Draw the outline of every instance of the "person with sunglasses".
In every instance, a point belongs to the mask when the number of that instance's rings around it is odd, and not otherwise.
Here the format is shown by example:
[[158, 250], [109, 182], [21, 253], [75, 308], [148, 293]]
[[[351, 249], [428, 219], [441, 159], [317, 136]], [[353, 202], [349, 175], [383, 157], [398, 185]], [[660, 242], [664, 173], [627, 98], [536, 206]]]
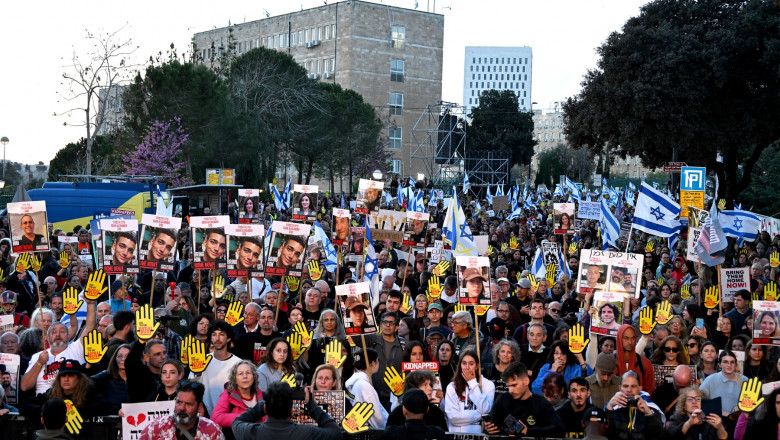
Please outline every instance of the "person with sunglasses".
[[[367, 348], [375, 350], [378, 354], [379, 368], [377, 372], [372, 373], [372, 382], [377, 391], [380, 401], [384, 404], [390, 402], [390, 389], [385, 383], [383, 375], [386, 368], [393, 365], [399, 373], [402, 369], [401, 366], [403, 354], [407, 341], [396, 334], [399, 322], [398, 314], [389, 311], [382, 314], [380, 321], [381, 334], [374, 334], [365, 336]], [[389, 346], [389, 350], [385, 349]]]
[[688, 364], [688, 356], [685, 351], [681, 340], [675, 336], [670, 335], [663, 339], [660, 345], [655, 351], [651, 359], [651, 363], [661, 365], [672, 366]]

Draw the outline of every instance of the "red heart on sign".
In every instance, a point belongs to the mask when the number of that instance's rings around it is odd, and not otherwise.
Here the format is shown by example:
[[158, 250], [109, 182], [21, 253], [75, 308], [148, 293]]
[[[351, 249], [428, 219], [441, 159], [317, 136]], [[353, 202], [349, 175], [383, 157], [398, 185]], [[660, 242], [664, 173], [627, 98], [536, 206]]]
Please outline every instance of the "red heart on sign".
[[142, 413], [138, 415], [137, 422], [138, 425], [142, 424], [146, 419], [146, 418], [145, 414]]
[[132, 416], [128, 416], [127, 418], [127, 422], [131, 425], [134, 426], [138, 425], [137, 424], [134, 417]]

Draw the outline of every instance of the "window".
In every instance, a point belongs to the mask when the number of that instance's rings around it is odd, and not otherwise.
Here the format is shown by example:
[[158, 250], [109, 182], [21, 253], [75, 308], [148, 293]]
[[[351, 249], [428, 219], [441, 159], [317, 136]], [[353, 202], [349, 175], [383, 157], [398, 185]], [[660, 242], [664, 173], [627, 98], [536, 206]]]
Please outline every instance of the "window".
[[391, 77], [391, 81], [398, 82], [404, 82], [405, 64], [405, 60], [391, 60], [391, 66], [390, 71]]
[[305, 42], [307, 42], [307, 43], [311, 41], [310, 38], [310, 33], [308, 29], [306, 30], [305, 31]]
[[391, 172], [396, 174], [401, 175], [403, 170], [402, 165], [402, 161], [398, 159], [392, 159], [391, 162], [392, 170]]
[[297, 33], [297, 38], [298, 44], [303, 44], [304, 42], [304, 35], [303, 30], [299, 30]]
[[331, 73], [335, 72], [335, 58], [331, 58], [330, 69]]
[[405, 26], [393, 25], [392, 28], [392, 33], [391, 37], [392, 41], [392, 47], [400, 49], [404, 49], [405, 35]]
[[334, 24], [332, 25], [331, 26], [331, 33], [334, 39], [335, 37], [336, 39], [336, 25]]
[[402, 145], [402, 127], [398, 127], [390, 126], [388, 135], [389, 139], [389, 149], [401, 149]]
[[321, 73], [321, 60], [317, 60], [316, 65], [316, 73]]
[[324, 29], [324, 39], [326, 39], [326, 40], [330, 38], [330, 31], [329, 33], [330, 28], [327, 26], [325, 26]]
[[390, 99], [389, 103], [390, 111], [390, 115], [403, 115], [403, 93], [390, 93]]

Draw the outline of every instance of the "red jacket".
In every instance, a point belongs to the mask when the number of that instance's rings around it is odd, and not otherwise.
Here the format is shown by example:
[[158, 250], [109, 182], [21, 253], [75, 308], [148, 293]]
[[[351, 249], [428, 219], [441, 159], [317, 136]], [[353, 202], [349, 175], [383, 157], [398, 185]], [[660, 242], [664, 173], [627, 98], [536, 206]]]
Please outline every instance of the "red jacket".
[[649, 359], [642, 355], [637, 353], [632, 349], [632, 354], [627, 360], [624, 354], [622, 342], [623, 335], [627, 329], [632, 329], [639, 338], [641, 334], [629, 324], [624, 324], [619, 327], [616, 340], [617, 344], [617, 362], [615, 374], [620, 377], [628, 370], [634, 371], [640, 378], [640, 385], [643, 390], [651, 394], [655, 388], [655, 377], [653, 368]]
[[[245, 412], [248, 408], [242, 399], [240, 394], [237, 390], [229, 391], [225, 390], [220, 396], [211, 416], [210, 419], [219, 425], [224, 428], [231, 428], [234, 419]], [[259, 388], [255, 396], [258, 403], [262, 398], [262, 392]]]

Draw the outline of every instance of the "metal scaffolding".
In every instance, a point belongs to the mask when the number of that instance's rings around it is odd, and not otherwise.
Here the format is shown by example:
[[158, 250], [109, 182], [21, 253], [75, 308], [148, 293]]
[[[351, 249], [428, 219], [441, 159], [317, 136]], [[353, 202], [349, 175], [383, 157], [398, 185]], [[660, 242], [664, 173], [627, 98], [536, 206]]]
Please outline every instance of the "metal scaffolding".
[[463, 124], [465, 108], [455, 103], [440, 101], [436, 104], [428, 105], [421, 114], [412, 130], [412, 148], [411, 161], [433, 182], [436, 187], [441, 188], [462, 183], [464, 166], [464, 156], [466, 148], [466, 132]]

